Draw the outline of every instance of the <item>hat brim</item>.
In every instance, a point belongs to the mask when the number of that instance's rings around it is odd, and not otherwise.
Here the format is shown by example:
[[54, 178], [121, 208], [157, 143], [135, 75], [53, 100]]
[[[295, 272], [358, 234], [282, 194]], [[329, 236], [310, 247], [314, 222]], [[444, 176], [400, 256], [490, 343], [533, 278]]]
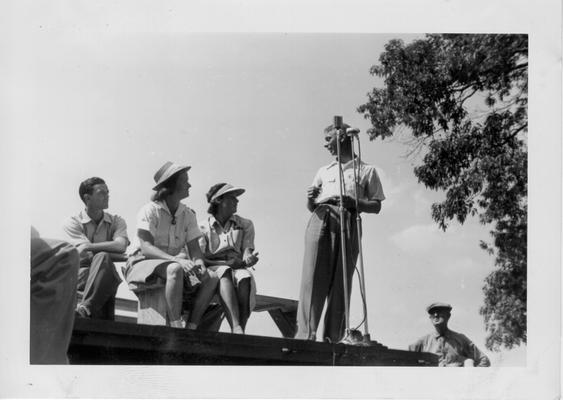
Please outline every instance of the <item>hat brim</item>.
[[153, 190], [157, 190], [174, 175], [182, 171], [187, 171], [191, 169], [191, 166], [178, 166], [178, 168], [176, 168], [172, 171], [171, 171], [167, 174], [168, 176], [163, 177], [153, 188]]
[[436, 307], [428, 308], [426, 313], [431, 314], [436, 310], [444, 310], [451, 311], [452, 307], [442, 306], [434, 306]]
[[228, 194], [229, 195], [233, 195], [231, 196], [237, 197], [243, 194], [246, 190], [242, 188], [236, 187], [232, 187], [225, 190], [224, 191], [220, 190], [210, 199], [210, 202], [212, 202]]
[[245, 192], [245, 189], [239, 188], [233, 188], [224, 192], [221, 196], [225, 196], [227, 194], [233, 195], [233, 196], [237, 197], [241, 195]]

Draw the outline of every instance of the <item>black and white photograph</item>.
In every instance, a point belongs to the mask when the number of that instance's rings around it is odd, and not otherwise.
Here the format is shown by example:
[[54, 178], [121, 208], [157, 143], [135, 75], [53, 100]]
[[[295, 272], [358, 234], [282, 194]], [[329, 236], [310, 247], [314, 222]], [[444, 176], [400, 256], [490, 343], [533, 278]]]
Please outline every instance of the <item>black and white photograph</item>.
[[6, 35], [1, 39], [6, 87], [2, 161], [7, 182], [6, 275], [2, 292], [5, 324], [0, 396], [11, 398], [366, 398], [437, 399], [556, 398], [560, 396], [561, 322], [561, 3], [518, 0], [512, 4], [478, 1], [471, 5], [455, 1], [400, 2], [212, 2], [10, 2], [3, 4]]

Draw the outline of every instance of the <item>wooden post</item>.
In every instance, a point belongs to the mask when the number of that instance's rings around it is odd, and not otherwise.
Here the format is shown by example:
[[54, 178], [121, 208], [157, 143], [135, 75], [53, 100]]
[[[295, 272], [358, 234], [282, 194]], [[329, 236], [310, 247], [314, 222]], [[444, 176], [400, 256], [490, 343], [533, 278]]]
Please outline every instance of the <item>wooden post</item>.
[[169, 319], [167, 315], [167, 309], [165, 297], [165, 286], [156, 288], [135, 293], [139, 299], [138, 306], [138, 311], [137, 320], [138, 324], [155, 325], [169, 325]]

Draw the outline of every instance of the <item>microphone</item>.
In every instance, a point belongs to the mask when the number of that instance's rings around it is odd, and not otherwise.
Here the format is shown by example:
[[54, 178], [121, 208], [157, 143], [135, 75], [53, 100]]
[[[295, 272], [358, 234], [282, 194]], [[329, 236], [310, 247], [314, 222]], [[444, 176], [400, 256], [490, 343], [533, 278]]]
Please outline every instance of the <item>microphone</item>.
[[347, 128], [346, 130], [346, 134], [349, 136], [355, 136], [359, 134], [360, 130], [357, 128]]
[[341, 129], [343, 126], [343, 120], [342, 116], [334, 116], [334, 122], [333, 124], [335, 129]]

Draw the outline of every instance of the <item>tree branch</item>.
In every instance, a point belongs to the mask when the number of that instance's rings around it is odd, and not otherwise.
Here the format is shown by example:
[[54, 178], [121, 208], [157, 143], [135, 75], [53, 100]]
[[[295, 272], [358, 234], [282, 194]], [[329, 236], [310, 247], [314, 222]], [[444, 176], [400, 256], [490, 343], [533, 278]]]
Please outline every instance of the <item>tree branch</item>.
[[524, 124], [518, 128], [507, 137], [505, 139], [501, 144], [500, 146], [504, 146], [506, 144], [512, 139], [518, 135], [518, 133], [527, 128], [528, 124], [526, 123]]
[[478, 93], [478, 89], [474, 89], [472, 93], [463, 98], [459, 97], [461, 98], [457, 101], [459, 101], [461, 106], [463, 106], [464, 102], [468, 99], [472, 97], [477, 91]]

